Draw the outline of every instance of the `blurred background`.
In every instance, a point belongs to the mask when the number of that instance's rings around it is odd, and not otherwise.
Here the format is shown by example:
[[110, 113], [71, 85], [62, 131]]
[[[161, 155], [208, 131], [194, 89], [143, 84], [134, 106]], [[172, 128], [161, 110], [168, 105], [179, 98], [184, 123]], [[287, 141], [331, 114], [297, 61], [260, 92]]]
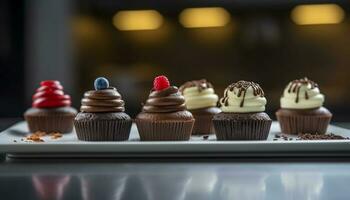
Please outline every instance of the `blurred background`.
[[44, 0], [18, 1], [2, 0], [0, 4], [0, 64], [1, 102], [0, 117], [21, 117], [26, 108], [31, 107], [31, 97], [41, 80], [50, 79], [60, 80], [73, 99], [73, 106], [78, 108], [84, 91], [93, 89], [93, 80], [99, 76], [106, 76], [113, 86], [117, 87], [126, 102], [126, 112], [133, 116], [139, 112], [152, 86], [153, 78], [157, 75], [164, 74], [168, 76], [172, 84], [179, 86], [188, 80], [205, 78], [213, 83], [217, 93], [221, 97], [226, 86], [241, 79], [258, 82], [265, 91], [268, 101], [267, 112], [275, 119], [274, 113], [279, 106], [279, 99], [285, 86], [290, 80], [307, 77], [319, 83], [321, 90], [326, 96], [325, 106], [333, 112], [335, 121], [349, 121], [350, 83], [350, 0], [322, 1], [300, 0], [291, 1], [269, 0], [184, 0], [171, 1], [145, 0], [114, 1], [110, 0]]

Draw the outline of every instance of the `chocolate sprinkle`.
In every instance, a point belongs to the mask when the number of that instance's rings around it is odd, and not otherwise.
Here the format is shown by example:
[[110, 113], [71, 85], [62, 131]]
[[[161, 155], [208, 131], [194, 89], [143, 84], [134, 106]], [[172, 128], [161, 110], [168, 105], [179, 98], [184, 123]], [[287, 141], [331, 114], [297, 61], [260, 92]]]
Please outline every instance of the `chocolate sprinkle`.
[[[302, 79], [293, 80], [290, 85], [288, 89], [288, 93], [296, 93], [296, 97], [295, 102], [298, 103], [299, 101], [299, 97], [300, 89], [303, 85], [307, 85], [309, 84], [311, 85], [311, 89], [318, 87], [318, 84], [311, 80], [310, 80], [306, 77]], [[309, 99], [309, 96], [306, 90], [305, 92], [305, 99]]]
[[298, 137], [300, 140], [348, 140], [350, 139], [349, 137], [345, 137], [331, 133], [329, 134], [319, 135], [321, 134], [314, 134], [306, 133], [304, 134], [299, 134]]
[[298, 140], [350, 140], [350, 138], [348, 137], [344, 137], [333, 133], [325, 134], [318, 134], [304, 133], [300, 133], [297, 138], [290, 137], [286, 135], [282, 134], [276, 134], [274, 137], [273, 141], [277, 141], [281, 139], [285, 141]]

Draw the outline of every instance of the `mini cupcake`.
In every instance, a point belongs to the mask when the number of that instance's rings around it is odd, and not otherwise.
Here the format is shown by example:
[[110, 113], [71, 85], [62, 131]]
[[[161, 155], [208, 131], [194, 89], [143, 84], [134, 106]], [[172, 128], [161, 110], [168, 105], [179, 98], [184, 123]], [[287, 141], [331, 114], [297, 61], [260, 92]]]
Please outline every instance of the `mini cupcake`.
[[326, 133], [327, 129], [332, 117], [332, 115], [327, 109], [323, 107], [324, 99], [324, 95], [320, 93], [317, 83], [314, 82], [306, 78], [302, 79], [294, 80], [288, 84], [284, 91], [283, 95], [280, 100], [281, 107], [276, 113], [277, 118], [280, 124], [281, 130], [283, 133], [290, 134], [308, 133], [317, 134], [322, 134]]
[[137, 115], [135, 120], [140, 136], [141, 140], [145, 141], [160, 140], [166, 141], [175, 140], [189, 140], [190, 138], [194, 123], [195, 120], [190, 112], [186, 110], [185, 100], [176, 86], [170, 86], [168, 79], [164, 76], [159, 76], [154, 79], [154, 86], [150, 93], [149, 97], [143, 107], [142, 112]]
[[179, 89], [185, 98], [186, 105], [187, 109], [191, 112], [195, 119], [195, 122], [192, 134], [195, 135], [211, 134], [214, 133], [214, 127], [213, 129], [212, 119], [214, 115], [222, 111], [217, 107], [218, 97], [215, 93], [212, 84], [203, 78], [202, 80], [195, 80], [187, 82], [180, 87]]
[[265, 97], [262, 88], [257, 84], [253, 82], [243, 81], [239, 81], [228, 86], [225, 90], [224, 97], [220, 99], [220, 107], [222, 111], [221, 113], [214, 115], [213, 120], [216, 135], [218, 140], [266, 140], [268, 136], [272, 121], [268, 115], [264, 112], [267, 101]]
[[128, 140], [132, 123], [131, 117], [125, 113], [124, 102], [115, 87], [110, 87], [107, 79], [100, 77], [95, 80], [95, 90], [85, 92], [84, 97], [81, 102], [80, 113], [75, 117], [74, 124], [79, 141], [80, 140], [89, 141], [117, 141]]
[[71, 132], [73, 128], [73, 120], [77, 112], [74, 108], [70, 107], [71, 103], [70, 95], [64, 95], [63, 88], [59, 81], [53, 80], [48, 80], [40, 82], [40, 87], [36, 91], [36, 92], [33, 96], [32, 108], [28, 109], [24, 114], [24, 117], [27, 122], [28, 126], [30, 132], [34, 132], [41, 131], [48, 133], [55, 132], [64, 133]]

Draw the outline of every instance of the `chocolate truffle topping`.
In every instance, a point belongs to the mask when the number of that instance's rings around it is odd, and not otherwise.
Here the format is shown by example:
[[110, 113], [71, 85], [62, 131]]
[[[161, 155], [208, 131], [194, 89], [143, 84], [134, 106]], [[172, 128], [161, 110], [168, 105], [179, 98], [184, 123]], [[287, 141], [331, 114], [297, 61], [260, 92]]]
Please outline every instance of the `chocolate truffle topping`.
[[197, 87], [199, 91], [201, 91], [208, 88], [213, 88], [213, 85], [205, 79], [200, 79], [202, 80], [197, 80], [189, 81], [183, 84], [179, 89], [182, 94], [183, 92], [186, 88], [193, 87]]
[[148, 99], [143, 107], [143, 111], [145, 112], [154, 113], [164, 113], [182, 111], [186, 109], [184, 96], [182, 96], [177, 87], [173, 86], [171, 86], [167, 88], [159, 91], [152, 89]]
[[[311, 86], [310, 90], [311, 89], [318, 88], [318, 84], [313, 81], [310, 80], [306, 77], [302, 79], [293, 80], [290, 84], [288, 89], [288, 93], [296, 93], [296, 95], [295, 102], [298, 103], [299, 101], [300, 92], [300, 88], [304, 85], [304, 86], [310, 84]], [[304, 94], [305, 95], [305, 99], [309, 99], [309, 96], [306, 90]]]
[[249, 81], [245, 81], [241, 80], [228, 86], [225, 90], [223, 99], [222, 100], [225, 106], [228, 106], [228, 91], [232, 92], [236, 87], [238, 90], [238, 92], [237, 97], [241, 97], [243, 94], [243, 97], [240, 104], [240, 107], [243, 107], [244, 105], [245, 96], [248, 88], [251, 87], [253, 90], [253, 95], [256, 96], [264, 97], [264, 93], [262, 89], [259, 85], [259, 84]]
[[104, 112], [124, 112], [125, 108], [124, 107], [124, 102], [121, 98], [121, 96], [118, 92], [115, 87], [109, 87], [109, 88], [101, 90], [93, 90], [85, 92], [84, 97], [81, 101], [82, 105], [80, 109], [83, 112], [89, 112], [93, 113]]

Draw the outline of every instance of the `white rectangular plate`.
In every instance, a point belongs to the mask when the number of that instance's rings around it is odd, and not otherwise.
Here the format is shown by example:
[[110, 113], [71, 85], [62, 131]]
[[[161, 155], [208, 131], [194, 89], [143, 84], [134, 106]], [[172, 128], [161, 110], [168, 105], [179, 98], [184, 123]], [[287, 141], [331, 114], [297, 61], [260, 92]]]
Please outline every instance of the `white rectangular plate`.
[[[283, 140], [273, 141], [275, 135], [280, 133], [278, 122], [273, 122], [269, 136], [266, 141], [216, 141], [215, 135], [211, 135], [207, 140], [200, 136], [193, 136], [190, 141], [170, 141], [164, 142], [148, 141], [150, 142], [139, 141], [139, 137], [136, 126], [133, 124], [129, 141], [111, 142], [91, 142], [79, 141], [74, 132], [62, 135], [64, 137], [57, 139], [52, 139], [48, 136], [42, 137], [46, 142], [34, 142], [22, 141], [29, 133], [25, 122], [21, 122], [0, 133], [0, 152], [14, 157], [227, 157], [250, 156], [258, 157], [263, 156], [346, 156], [350, 155], [350, 140], [317, 140], [307, 141], [297, 140], [285, 141]], [[350, 130], [330, 125], [328, 129], [328, 133], [332, 133], [350, 138]]]

